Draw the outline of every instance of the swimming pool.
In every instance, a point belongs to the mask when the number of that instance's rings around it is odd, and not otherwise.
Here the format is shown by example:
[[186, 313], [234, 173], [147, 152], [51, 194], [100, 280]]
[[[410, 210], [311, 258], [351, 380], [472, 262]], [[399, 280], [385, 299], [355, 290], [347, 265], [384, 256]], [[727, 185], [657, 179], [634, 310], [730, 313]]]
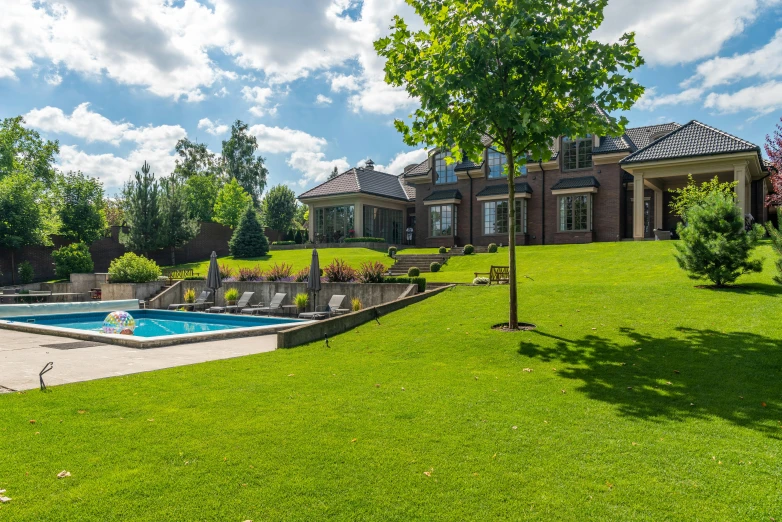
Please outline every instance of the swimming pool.
[[9, 317], [0, 321], [0, 327], [51, 335], [55, 335], [141, 348], [155, 347], [181, 343], [265, 334], [311, 322], [290, 318], [212, 314], [159, 310], [126, 310], [134, 318], [136, 325], [133, 335], [107, 334], [100, 331], [108, 312], [90, 312]]

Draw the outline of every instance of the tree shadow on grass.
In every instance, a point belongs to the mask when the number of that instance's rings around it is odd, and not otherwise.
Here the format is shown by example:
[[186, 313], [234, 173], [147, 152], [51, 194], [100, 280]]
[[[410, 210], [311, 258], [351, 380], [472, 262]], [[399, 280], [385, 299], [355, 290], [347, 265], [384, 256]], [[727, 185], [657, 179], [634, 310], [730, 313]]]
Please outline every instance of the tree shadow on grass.
[[701, 330], [679, 327], [676, 336], [657, 338], [626, 328], [620, 329], [623, 340], [610, 340], [594, 334], [578, 339], [568, 339], [538, 331], [533, 332], [542, 338], [540, 343], [521, 342], [519, 354], [548, 363], [557, 363], [558, 375], [579, 382], [577, 389], [593, 399], [616, 405], [622, 415], [650, 420], [671, 421], [717, 416], [740, 426], [762, 431], [777, 439], [782, 439], [782, 345], [779, 340], [751, 333], [741, 332], [726, 333], [713, 330]]
[[782, 295], [782, 285], [778, 285], [761, 283], [749, 283], [732, 286], [722, 287], [722, 288], [710, 286], [699, 286], [698, 288], [705, 291], [722, 292], [749, 295], [762, 295], [773, 296]]

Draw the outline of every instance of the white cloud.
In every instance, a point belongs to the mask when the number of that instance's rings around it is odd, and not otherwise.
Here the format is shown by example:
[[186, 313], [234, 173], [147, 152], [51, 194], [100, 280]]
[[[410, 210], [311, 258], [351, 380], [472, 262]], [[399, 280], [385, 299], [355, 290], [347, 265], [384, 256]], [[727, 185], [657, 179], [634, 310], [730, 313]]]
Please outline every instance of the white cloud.
[[723, 113], [735, 113], [748, 110], [761, 114], [765, 114], [782, 109], [782, 81], [770, 81], [763, 84], [745, 88], [730, 94], [710, 93], [705, 100], [705, 107], [715, 109]]
[[202, 118], [198, 123], [198, 128], [204, 130], [211, 135], [218, 136], [226, 133], [230, 128], [227, 124], [220, 124], [217, 122], [213, 122], [208, 118]]
[[346, 157], [331, 160], [327, 160], [325, 153], [312, 151], [295, 151], [286, 161], [289, 166], [305, 174], [299, 181], [299, 186], [304, 187], [312, 183], [319, 183], [325, 181], [335, 166], [341, 172], [351, 167]]
[[334, 74], [336, 75], [330, 75], [331, 90], [335, 92], [339, 92], [343, 90], [350, 91], [355, 91], [360, 90], [359, 80], [356, 76], [352, 75]]
[[673, 94], [657, 95], [657, 88], [649, 88], [634, 106], [642, 110], [655, 110], [661, 106], [691, 104], [700, 100], [705, 90], [698, 88], [690, 88], [678, 93]]
[[45, 82], [50, 85], [55, 86], [59, 85], [62, 81], [62, 77], [59, 73], [55, 72], [48, 74], [44, 77]]
[[778, 0], [657, 0], [653, 2], [640, 2], [636, 0], [611, 0], [605, 11], [605, 21], [596, 34], [602, 40], [614, 41], [626, 31], [634, 31], [642, 56], [651, 64], [672, 65], [686, 63], [713, 56], [719, 52], [725, 42], [743, 32], [746, 27], [755, 21], [763, 8], [782, 3]]
[[375, 169], [379, 171], [395, 175], [403, 173], [405, 167], [412, 164], [418, 165], [428, 157], [428, 153], [427, 149], [418, 149], [411, 151], [398, 153], [390, 162], [388, 166], [380, 165], [375, 165]]
[[268, 114], [272, 115], [276, 114], [278, 105], [271, 107], [270, 104], [270, 99], [275, 93], [271, 88], [267, 87], [253, 86], [254, 87], [244, 86], [241, 91], [244, 99], [254, 105], [249, 110], [249, 112], [257, 117], [262, 117]]
[[736, 54], [731, 57], [717, 57], [697, 65], [696, 75], [686, 83], [700, 82], [706, 88], [733, 83], [746, 78], [757, 77], [767, 79], [782, 76], [782, 61], [780, 57], [782, 53], [782, 30], [778, 30], [772, 40], [763, 47], [745, 54]]
[[330, 98], [322, 94], [318, 94], [315, 101], [316, 105], [320, 105], [323, 106], [332, 104], [333, 100]]
[[225, 86], [224, 86], [214, 93], [214, 96], [221, 98], [222, 98], [228, 95], [229, 93]]
[[118, 145], [133, 127], [130, 123], [115, 123], [100, 114], [90, 111], [89, 103], [85, 102], [77, 106], [69, 117], [59, 108], [48, 106], [41, 109], [34, 109], [23, 116], [29, 125], [47, 132], [66, 134], [84, 139], [88, 142], [107, 142]]

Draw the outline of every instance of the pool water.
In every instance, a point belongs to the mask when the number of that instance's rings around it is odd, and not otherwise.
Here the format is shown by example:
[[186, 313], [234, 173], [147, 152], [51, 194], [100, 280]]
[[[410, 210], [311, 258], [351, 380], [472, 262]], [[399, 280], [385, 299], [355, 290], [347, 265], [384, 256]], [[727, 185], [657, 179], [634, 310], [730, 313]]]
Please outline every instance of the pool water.
[[[134, 337], [158, 337], [255, 327], [299, 323], [299, 320], [287, 318], [217, 314], [156, 310], [129, 310], [128, 312], [134, 319], [136, 324]], [[22, 316], [5, 318], [10, 322], [29, 323], [70, 329], [100, 332], [108, 312], [86, 312], [88, 313], [57, 314], [42, 316]]]

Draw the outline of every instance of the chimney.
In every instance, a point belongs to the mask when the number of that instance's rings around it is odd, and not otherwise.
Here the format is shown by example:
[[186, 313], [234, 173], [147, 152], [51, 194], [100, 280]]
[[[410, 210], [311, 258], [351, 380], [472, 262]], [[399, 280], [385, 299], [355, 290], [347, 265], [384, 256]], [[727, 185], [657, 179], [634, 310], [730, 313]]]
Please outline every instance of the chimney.
[[373, 171], [374, 169], [374, 164], [373, 160], [369, 159], [368, 159], [365, 164], [365, 169], [368, 170]]

